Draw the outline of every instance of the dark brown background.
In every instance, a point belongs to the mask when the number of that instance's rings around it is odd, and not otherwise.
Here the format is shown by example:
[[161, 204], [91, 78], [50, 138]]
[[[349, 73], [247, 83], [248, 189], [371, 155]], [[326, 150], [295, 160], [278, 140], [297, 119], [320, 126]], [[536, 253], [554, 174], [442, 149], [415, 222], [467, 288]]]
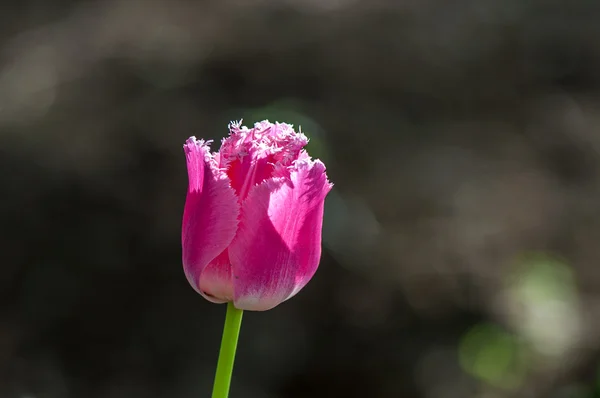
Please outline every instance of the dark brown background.
[[0, 398], [125, 397], [209, 397], [225, 308], [207, 303], [187, 285], [180, 265], [180, 223], [187, 182], [182, 144], [189, 135], [220, 140], [230, 120], [244, 118], [247, 125], [265, 118], [299, 124], [311, 139], [310, 152], [324, 161], [335, 187], [327, 201], [322, 264], [315, 278], [299, 296], [270, 312], [245, 314], [231, 398], [304, 397], [598, 397], [600, 328], [600, 4], [595, 0], [338, 0], [186, 1], [180, 0], [38, 1], [4, 4], [0, 13], [0, 221], [2, 225], [0, 283]]

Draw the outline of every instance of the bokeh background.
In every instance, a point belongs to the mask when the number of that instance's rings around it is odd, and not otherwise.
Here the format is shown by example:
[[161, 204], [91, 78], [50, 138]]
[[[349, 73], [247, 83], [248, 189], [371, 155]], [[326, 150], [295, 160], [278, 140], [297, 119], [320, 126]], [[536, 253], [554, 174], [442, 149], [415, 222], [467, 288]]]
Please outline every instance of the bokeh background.
[[30, 0], [3, 5], [0, 15], [0, 222], [2, 227], [0, 281], [0, 398], [189, 398], [210, 396], [225, 307], [207, 303], [188, 286], [181, 269], [180, 228], [187, 181], [182, 144], [190, 134], [218, 141], [226, 134], [228, 121], [243, 119], [247, 126], [264, 119], [293, 123], [309, 135], [311, 155], [322, 159], [335, 186], [326, 203], [322, 265], [312, 282], [297, 297], [271, 311], [245, 315], [231, 396], [247, 398], [390, 397], [456, 398], [469, 397], [600, 397], [600, 3], [596, 0], [210, 0], [201, 1], [167, 0], [48, 1]]

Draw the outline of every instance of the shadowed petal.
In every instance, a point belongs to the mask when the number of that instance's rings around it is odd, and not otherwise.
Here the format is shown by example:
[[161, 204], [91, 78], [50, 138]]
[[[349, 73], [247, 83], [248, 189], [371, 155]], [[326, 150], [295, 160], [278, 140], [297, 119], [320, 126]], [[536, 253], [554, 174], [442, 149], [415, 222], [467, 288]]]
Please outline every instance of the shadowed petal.
[[268, 179], [252, 189], [242, 206], [242, 212], [239, 230], [229, 248], [229, 255], [233, 269], [234, 301], [235, 306], [240, 309], [261, 311], [270, 309], [298, 293], [312, 277], [317, 269], [321, 253], [321, 236], [324, 199], [331, 188], [325, 173], [325, 166], [320, 161], [302, 160], [295, 163], [289, 178]]
[[[183, 218], [182, 232], [183, 264], [186, 277], [194, 289], [211, 301], [215, 301], [219, 297], [208, 297], [200, 288], [201, 275], [209, 263], [222, 253], [230, 243], [235, 235], [237, 229], [239, 210], [239, 206], [233, 190], [226, 175], [218, 169], [217, 164], [204, 141], [190, 137], [184, 146], [186, 157], [189, 183]], [[225, 277], [225, 272], [212, 272], [208, 279], [220, 278]], [[211, 266], [211, 270], [215, 271], [214, 267], [220, 267], [222, 262], [217, 262]]]
[[225, 250], [208, 264], [200, 274], [199, 279], [199, 292], [208, 300], [215, 303], [225, 303], [233, 300], [233, 291], [231, 267], [227, 250]]

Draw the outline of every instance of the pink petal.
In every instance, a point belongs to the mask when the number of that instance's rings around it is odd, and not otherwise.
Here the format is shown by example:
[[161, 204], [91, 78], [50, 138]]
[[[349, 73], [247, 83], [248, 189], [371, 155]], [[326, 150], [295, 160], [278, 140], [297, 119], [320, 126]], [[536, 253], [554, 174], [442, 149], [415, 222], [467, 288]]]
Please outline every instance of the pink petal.
[[[187, 163], [189, 183], [183, 218], [182, 232], [183, 264], [186, 277], [194, 289], [211, 301], [220, 300], [213, 291], [207, 291], [213, 298], [201, 291], [209, 280], [222, 279], [227, 275], [221, 271], [215, 272], [215, 268], [222, 267], [222, 261], [218, 261], [210, 267], [211, 275], [206, 278], [202, 276], [208, 265], [227, 248], [235, 235], [237, 229], [239, 210], [239, 206], [233, 190], [225, 173], [218, 169], [217, 164], [204, 141], [190, 137], [184, 146]], [[223, 290], [218, 287], [217, 292]]]
[[204, 297], [208, 300], [215, 303], [225, 303], [233, 300], [232, 268], [229, 259], [228, 251], [225, 250], [207, 265], [200, 274], [199, 281], [199, 290]]
[[271, 123], [266, 121], [255, 124], [254, 128], [241, 127], [239, 123], [230, 123], [230, 135], [223, 142], [219, 154], [220, 167], [225, 168], [235, 191], [241, 203], [247, 196], [252, 187], [273, 176], [274, 168], [276, 164], [281, 167], [288, 167], [299, 157], [303, 147], [307, 144], [308, 140], [302, 133], [296, 133], [291, 125], [283, 123]]
[[240, 202], [246, 198], [251, 188], [261, 182], [271, 177], [274, 169], [272, 156], [253, 160], [249, 155], [232, 161], [230, 162], [227, 170], [227, 174], [231, 181], [231, 185], [235, 190]]
[[240, 309], [261, 311], [270, 309], [295, 295], [307, 284], [317, 269], [321, 253], [321, 239], [324, 199], [331, 188], [325, 173], [325, 166], [319, 161], [303, 160], [297, 162], [289, 178], [275, 178], [267, 180], [252, 189], [242, 207], [242, 214], [239, 230], [229, 248], [229, 255], [233, 270], [234, 300], [235, 306]]

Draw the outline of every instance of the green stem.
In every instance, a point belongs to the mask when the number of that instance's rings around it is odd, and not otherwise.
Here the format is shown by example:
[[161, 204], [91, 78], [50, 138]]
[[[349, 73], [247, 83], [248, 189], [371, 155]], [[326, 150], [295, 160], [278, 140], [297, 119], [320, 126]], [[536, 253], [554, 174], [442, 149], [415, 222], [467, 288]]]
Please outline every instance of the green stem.
[[240, 332], [243, 311], [235, 308], [232, 302], [227, 303], [227, 309], [221, 344], [214, 384], [212, 398], [227, 398], [229, 394], [230, 385], [239, 334]]

